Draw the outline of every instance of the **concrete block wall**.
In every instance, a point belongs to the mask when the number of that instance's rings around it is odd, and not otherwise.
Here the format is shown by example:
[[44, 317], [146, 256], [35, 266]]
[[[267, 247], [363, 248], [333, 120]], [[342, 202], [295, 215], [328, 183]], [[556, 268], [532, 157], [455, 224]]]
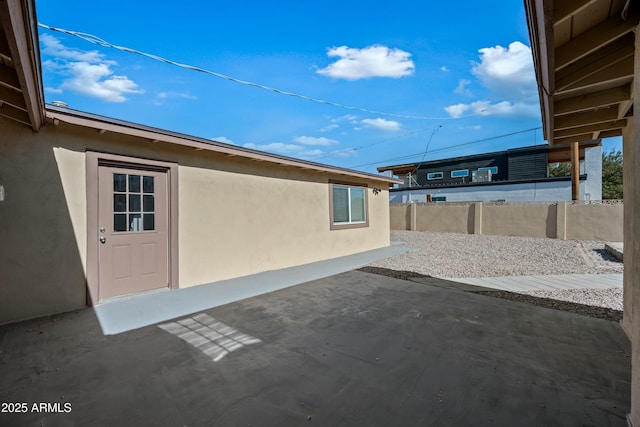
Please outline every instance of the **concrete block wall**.
[[565, 202], [532, 204], [485, 204], [478, 202], [466, 204], [391, 204], [390, 210], [391, 229], [476, 234], [525, 236], [525, 237], [612, 241], [623, 241], [623, 204], [574, 204]]

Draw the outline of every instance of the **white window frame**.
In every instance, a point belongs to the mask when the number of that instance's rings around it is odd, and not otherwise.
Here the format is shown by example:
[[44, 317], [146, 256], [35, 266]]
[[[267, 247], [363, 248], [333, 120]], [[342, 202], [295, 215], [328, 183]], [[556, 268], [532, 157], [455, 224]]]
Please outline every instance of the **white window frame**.
[[[367, 186], [342, 183], [330, 183], [329, 200], [330, 198], [330, 229], [336, 229], [369, 227], [368, 202], [368, 191]], [[335, 222], [334, 218], [333, 195], [334, 188], [338, 188], [347, 189], [348, 201], [347, 199], [348, 213], [348, 221]], [[352, 221], [351, 194], [352, 189], [363, 190], [364, 198], [364, 221]]]
[[[439, 180], [443, 179], [444, 175], [444, 173], [442, 172], [430, 172], [432, 173], [427, 173], [427, 180]], [[434, 177], [435, 175], [439, 175], [438, 177]]]
[[[450, 176], [451, 178], [455, 178], [468, 177], [469, 175], [469, 170], [467, 169], [463, 169], [459, 170], [453, 170], [450, 172]], [[455, 173], [459, 173], [457, 172], [465, 173], [463, 174], [454, 176]]]

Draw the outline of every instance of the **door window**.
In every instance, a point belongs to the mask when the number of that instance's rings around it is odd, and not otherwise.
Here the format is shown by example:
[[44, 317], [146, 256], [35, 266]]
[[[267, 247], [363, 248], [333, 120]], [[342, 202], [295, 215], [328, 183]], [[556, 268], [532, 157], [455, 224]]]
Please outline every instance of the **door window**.
[[113, 228], [115, 232], [130, 232], [151, 231], [155, 230], [155, 211], [154, 176], [144, 176], [146, 175], [113, 173]]

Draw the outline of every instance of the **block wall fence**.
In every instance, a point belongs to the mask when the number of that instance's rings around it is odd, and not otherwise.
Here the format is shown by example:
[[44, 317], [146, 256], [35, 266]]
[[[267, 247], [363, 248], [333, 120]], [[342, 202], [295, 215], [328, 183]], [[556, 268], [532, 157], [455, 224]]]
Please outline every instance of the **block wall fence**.
[[531, 237], [623, 242], [623, 215], [624, 205], [620, 200], [600, 203], [574, 203], [570, 202], [505, 204], [488, 204], [480, 202], [470, 203], [426, 203], [390, 204], [390, 222], [392, 230], [406, 230], [473, 234], [504, 235]]

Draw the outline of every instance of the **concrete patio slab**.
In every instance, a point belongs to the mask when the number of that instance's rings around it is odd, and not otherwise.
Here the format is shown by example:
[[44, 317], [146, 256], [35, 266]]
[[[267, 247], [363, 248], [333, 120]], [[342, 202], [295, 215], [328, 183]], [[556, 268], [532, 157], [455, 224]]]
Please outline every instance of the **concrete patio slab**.
[[411, 249], [393, 244], [390, 246], [346, 256], [283, 269], [275, 270], [183, 289], [156, 291], [112, 299], [104, 302], [94, 308], [104, 334], [117, 334], [207, 309], [307, 282], [352, 270], [380, 259], [404, 253]]
[[70, 426], [74, 425], [199, 426], [551, 426], [562, 425], [625, 426], [630, 404], [630, 345], [618, 323], [466, 292], [440, 279], [422, 278], [420, 284], [355, 270], [199, 312], [117, 335], [104, 335], [92, 309], [0, 327], [0, 402], [27, 404], [25, 413], [0, 412], [1, 426]]

